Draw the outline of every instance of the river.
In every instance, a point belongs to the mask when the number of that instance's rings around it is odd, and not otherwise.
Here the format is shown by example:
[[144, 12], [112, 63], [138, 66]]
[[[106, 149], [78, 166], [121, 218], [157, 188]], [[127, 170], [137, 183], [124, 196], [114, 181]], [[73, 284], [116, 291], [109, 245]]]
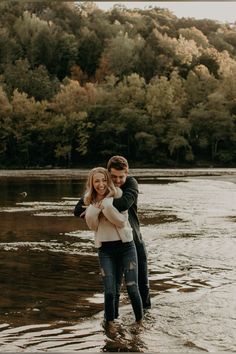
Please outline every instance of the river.
[[139, 175], [139, 211], [142, 235], [146, 243], [149, 257], [150, 282], [152, 301], [152, 308], [145, 316], [143, 330], [133, 331], [134, 317], [124, 288], [122, 297], [119, 322], [120, 334], [116, 340], [108, 338], [101, 325], [103, 317], [103, 297], [97, 257], [93, 242], [93, 235], [87, 228], [84, 221], [73, 216], [74, 206], [84, 187], [84, 180], [75, 174], [68, 178], [40, 175], [28, 176], [24, 171], [21, 179], [19, 175], [9, 173], [0, 176], [0, 226], [0, 282], [1, 286], [0, 301], [0, 351], [7, 352], [78, 352], [127, 351], [140, 352], [236, 352], [236, 259], [236, 171], [228, 176], [215, 178], [210, 175], [194, 177], [184, 175], [178, 176], [158, 177], [153, 173], [148, 176]]

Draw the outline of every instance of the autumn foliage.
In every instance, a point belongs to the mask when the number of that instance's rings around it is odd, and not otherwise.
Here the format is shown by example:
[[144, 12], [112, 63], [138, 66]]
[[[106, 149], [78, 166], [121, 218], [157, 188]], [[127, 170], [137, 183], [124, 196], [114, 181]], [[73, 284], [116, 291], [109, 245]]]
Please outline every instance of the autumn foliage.
[[12, 167], [66, 166], [75, 167], [99, 163], [113, 154], [123, 154], [136, 166], [236, 166], [236, 25], [222, 23], [210, 20], [179, 19], [166, 9], [154, 8], [129, 10], [123, 6], [117, 6], [106, 12], [99, 9], [92, 3], [44, 2], [20, 2], [2, 1], [0, 5], [0, 162], [1, 168]]

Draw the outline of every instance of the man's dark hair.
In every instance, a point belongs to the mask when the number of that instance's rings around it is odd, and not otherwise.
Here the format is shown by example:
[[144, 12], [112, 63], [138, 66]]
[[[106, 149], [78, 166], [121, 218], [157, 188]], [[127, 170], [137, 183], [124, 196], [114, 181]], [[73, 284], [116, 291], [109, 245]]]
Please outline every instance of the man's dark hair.
[[128, 161], [122, 156], [117, 155], [110, 158], [107, 164], [107, 167], [108, 171], [111, 171], [111, 168], [113, 168], [117, 170], [126, 170], [127, 173], [129, 169]]

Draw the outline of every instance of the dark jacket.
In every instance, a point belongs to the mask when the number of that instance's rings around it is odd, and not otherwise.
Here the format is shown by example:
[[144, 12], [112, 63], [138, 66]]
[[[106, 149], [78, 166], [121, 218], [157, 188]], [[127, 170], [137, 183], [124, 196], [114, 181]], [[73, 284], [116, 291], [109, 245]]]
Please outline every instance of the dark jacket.
[[[142, 237], [140, 231], [139, 219], [137, 212], [138, 190], [138, 184], [135, 178], [131, 176], [127, 176], [126, 181], [123, 186], [121, 186], [123, 193], [122, 197], [117, 199], [113, 199], [113, 204], [119, 212], [123, 211], [128, 210], [130, 224], [133, 230], [133, 235], [135, 243], [142, 241]], [[83, 198], [81, 198], [75, 207], [74, 211], [74, 215], [78, 217], [86, 210], [82, 207], [84, 204]]]

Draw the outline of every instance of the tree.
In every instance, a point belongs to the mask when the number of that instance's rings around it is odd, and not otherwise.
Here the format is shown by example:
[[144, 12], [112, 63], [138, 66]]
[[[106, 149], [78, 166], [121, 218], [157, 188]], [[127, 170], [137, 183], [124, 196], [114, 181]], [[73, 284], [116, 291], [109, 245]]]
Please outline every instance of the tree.
[[5, 65], [18, 59], [22, 56], [22, 51], [21, 47], [14, 38], [11, 37], [7, 28], [2, 27], [1, 29], [0, 27], [0, 73], [4, 72]]
[[0, 121], [1, 125], [0, 140], [0, 164], [16, 166], [56, 165], [72, 166], [87, 159], [95, 164], [113, 154], [125, 154], [129, 159], [156, 164], [190, 163], [211, 159], [214, 163], [235, 164], [236, 138], [235, 127], [236, 105], [236, 56], [235, 25], [208, 20], [180, 19], [165, 9], [153, 8], [130, 10], [120, 5], [107, 12], [101, 10], [93, 3], [67, 3], [52, 1], [48, 2], [4, 2], [0, 4]]
[[203, 65], [198, 65], [193, 68], [194, 69], [189, 71], [187, 78], [184, 85], [187, 96], [187, 105], [189, 108], [194, 107], [198, 104], [206, 102], [208, 95], [212, 93], [216, 87], [217, 85], [217, 81], [214, 77], [209, 71], [207, 67]]
[[157, 77], [152, 79], [149, 85], [147, 85], [147, 94], [146, 107], [148, 112], [152, 117], [154, 119], [164, 119], [169, 117], [172, 115], [181, 114], [184, 105], [186, 100], [186, 95], [184, 89], [183, 83], [182, 81], [176, 72], [172, 72], [170, 80], [163, 76], [159, 78]]
[[84, 112], [89, 111], [91, 107], [96, 103], [96, 99], [97, 93], [96, 88], [94, 84], [89, 83], [82, 87], [78, 81], [71, 80], [67, 80], [61, 87], [60, 91], [54, 97], [48, 105], [49, 109], [58, 114], [63, 114], [67, 115], [73, 112]]
[[21, 92], [24, 92], [31, 97], [33, 97], [37, 100], [49, 99], [58, 91], [59, 85], [57, 78], [52, 79], [49, 75], [45, 67], [41, 65], [33, 69], [30, 68], [30, 65], [27, 59], [23, 60], [17, 60], [15, 64], [10, 64], [6, 65], [4, 72], [4, 79], [10, 96], [14, 90], [17, 89]]
[[77, 41], [73, 34], [65, 33], [60, 28], [55, 26], [52, 21], [46, 21], [41, 19], [28, 11], [25, 11], [21, 18], [17, 19], [14, 28], [16, 36], [21, 44], [23, 52], [24, 52], [32, 67], [37, 66], [40, 64], [44, 64], [51, 74], [57, 75], [60, 80], [70, 73], [70, 67], [74, 64], [77, 57], [78, 50]]
[[53, 67], [55, 68], [54, 75], [55, 73], [60, 80], [61, 80], [67, 76], [69, 75], [72, 66], [76, 63], [78, 52], [78, 48], [77, 41], [74, 35], [65, 33], [62, 34], [58, 33], [56, 37], [58, 37], [56, 43], [57, 43], [56, 48], [55, 54], [53, 59], [54, 59]]
[[[216, 97], [214, 94], [206, 104], [200, 104], [195, 108], [191, 109], [190, 118], [192, 125], [192, 142], [200, 152], [205, 154], [205, 158], [210, 159], [213, 161], [217, 161], [217, 156], [222, 148], [224, 149], [227, 145], [230, 140], [231, 142], [231, 148], [235, 142], [235, 132], [234, 123], [235, 119], [224, 107], [222, 102], [216, 101]], [[231, 160], [235, 158], [234, 154], [231, 154]]]
[[195, 27], [192, 27], [188, 28], [180, 28], [178, 32], [179, 32], [179, 34], [187, 40], [194, 40], [194, 41], [197, 45], [199, 47], [205, 48], [209, 46], [209, 42], [207, 36], [202, 33], [202, 31], [201, 31]]
[[9, 140], [8, 151], [8, 157], [11, 162], [17, 165], [21, 165], [26, 167], [31, 165], [35, 157], [32, 153], [34, 149], [35, 143], [37, 146], [37, 141], [36, 139], [38, 131], [38, 125], [43, 116], [44, 108], [44, 104], [36, 102], [34, 98], [29, 98], [25, 93], [21, 93], [17, 90], [14, 90], [11, 102], [12, 108], [11, 120], [10, 121], [11, 135]]
[[112, 70], [110, 69], [108, 60], [105, 55], [102, 55], [99, 62], [99, 67], [97, 69], [95, 74], [95, 78], [96, 82], [100, 83], [105, 81], [106, 77], [111, 75], [112, 74]]
[[153, 77], [159, 74], [161, 72], [159, 71], [158, 70], [158, 60], [156, 56], [154, 51], [149, 44], [145, 43], [145, 44], [142, 50], [140, 51], [139, 58], [137, 65], [137, 72], [148, 81]]
[[79, 112], [77, 113], [73, 112], [66, 116], [64, 115], [53, 115], [48, 128], [48, 136], [53, 144], [56, 161], [60, 164], [66, 165], [67, 167], [72, 165], [72, 159], [76, 160], [80, 155], [82, 156], [87, 154], [87, 148], [89, 136], [89, 131], [92, 127], [92, 125], [87, 119], [87, 114], [84, 112]]
[[1, 125], [0, 134], [0, 161], [4, 161], [5, 159], [5, 155], [9, 138], [10, 133], [11, 135], [10, 120], [10, 116], [12, 111], [12, 107], [10, 103], [6, 94], [1, 86], [0, 87], [0, 127]]
[[15, 34], [21, 45], [23, 50], [26, 55], [31, 52], [31, 49], [32, 41], [37, 34], [41, 31], [48, 28], [49, 24], [46, 21], [42, 20], [34, 14], [33, 14], [28, 11], [24, 11], [24, 12], [21, 17], [19, 17], [16, 21], [14, 25], [14, 28]]
[[175, 57], [177, 61], [181, 64], [191, 65], [191, 64], [196, 62], [197, 58], [200, 56], [200, 52], [197, 46], [195, 41], [192, 39], [188, 40], [186, 39], [181, 35], [180, 35], [176, 44], [174, 52], [175, 52]]
[[108, 60], [109, 66], [114, 74], [118, 76], [121, 76], [129, 74], [136, 68], [138, 61], [138, 54], [143, 46], [143, 41], [141, 37], [138, 37], [134, 39], [130, 38], [127, 33], [121, 33], [114, 38], [109, 41], [108, 46], [104, 49], [104, 54]]
[[89, 77], [94, 76], [99, 64], [99, 62], [102, 52], [103, 49], [102, 44], [100, 40], [94, 32], [91, 32], [84, 37], [80, 40], [77, 59], [77, 63], [84, 72], [86, 72]]
[[82, 70], [78, 65], [73, 65], [71, 68], [71, 74], [70, 76], [71, 80], [76, 81], [78, 81], [81, 85], [85, 84], [88, 80], [88, 76], [85, 71], [84, 73]]
[[116, 90], [117, 94], [117, 98], [122, 104], [126, 106], [130, 106], [132, 108], [136, 107], [143, 108], [145, 104], [146, 96], [146, 83], [144, 79], [137, 74], [135, 73], [124, 77], [122, 81], [118, 84]]
[[220, 54], [215, 48], [211, 48], [209, 47], [204, 50], [199, 58], [199, 64], [202, 64], [208, 68], [209, 72], [215, 76], [217, 79], [218, 77], [219, 64]]
[[191, 161], [194, 159], [191, 146], [189, 142], [190, 133], [191, 129], [191, 125], [188, 119], [184, 118], [175, 118], [170, 121], [168, 125], [167, 139], [168, 149], [169, 151], [171, 156], [176, 156], [176, 161], [180, 163], [180, 160]]

